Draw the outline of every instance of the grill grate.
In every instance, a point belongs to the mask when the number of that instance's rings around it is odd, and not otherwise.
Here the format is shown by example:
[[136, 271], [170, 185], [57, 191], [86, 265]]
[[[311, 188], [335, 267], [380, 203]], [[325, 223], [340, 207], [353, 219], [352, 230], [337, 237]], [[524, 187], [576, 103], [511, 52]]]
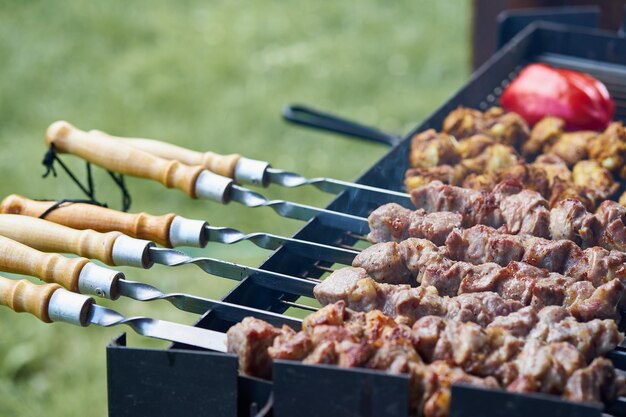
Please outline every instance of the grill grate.
[[[273, 400], [272, 414], [277, 417], [294, 416], [385, 416], [402, 417], [407, 415], [408, 383], [406, 378], [363, 369], [349, 370], [326, 366], [314, 366], [288, 362], [276, 363], [273, 383], [235, 374], [232, 356], [201, 351], [187, 346], [175, 345], [169, 350], [151, 351], [126, 347], [125, 338], [120, 336], [107, 350], [109, 409], [110, 417], [162, 415], [173, 413], [177, 415], [233, 415], [235, 408], [239, 416], [266, 415]], [[477, 71], [466, 85], [424, 122], [418, 126], [361, 177], [357, 182], [400, 191], [407, 162], [409, 139], [415, 132], [440, 126], [445, 116], [460, 104], [483, 109], [496, 103], [504, 87], [527, 62], [540, 61], [590, 72], [607, 83], [618, 104], [618, 118], [626, 115], [626, 40], [588, 29], [549, 24], [540, 24], [527, 27]], [[593, 407], [576, 405], [553, 396], [512, 394], [500, 391], [496, 392], [456, 386], [452, 398], [452, 416], [484, 415], [486, 403], [490, 416], [527, 416], [532, 412], [535, 417], [572, 416], [600, 416], [602, 411]], [[253, 274], [245, 279], [223, 299], [229, 302], [281, 313], [298, 301], [299, 295], [261, 285], [261, 278]], [[326, 272], [323, 267], [330, 266], [290, 253], [281, 247], [260, 268], [311, 279], [319, 279]], [[296, 234], [295, 238], [329, 244], [354, 246], [358, 239], [342, 231], [325, 226], [313, 218]], [[345, 191], [329, 205], [329, 209], [366, 217], [375, 207], [370, 203], [361, 201], [356, 193]], [[205, 314], [196, 326], [225, 332], [233, 323], [217, 309]], [[615, 415], [625, 415], [626, 406], [619, 401], [609, 412]], [[615, 361], [626, 365], [623, 353], [615, 352]]]

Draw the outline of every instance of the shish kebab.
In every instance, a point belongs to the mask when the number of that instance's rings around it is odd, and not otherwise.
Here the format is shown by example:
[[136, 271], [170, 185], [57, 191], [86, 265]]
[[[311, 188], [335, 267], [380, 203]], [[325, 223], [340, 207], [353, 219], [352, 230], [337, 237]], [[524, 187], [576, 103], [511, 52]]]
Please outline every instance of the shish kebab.
[[[133, 238], [116, 231], [102, 233], [91, 230], [78, 230], [48, 221], [27, 216], [8, 214], [0, 214], [0, 235], [45, 252], [71, 253], [91, 259], [96, 259], [110, 266], [127, 266], [143, 268], [149, 268], [155, 263], [172, 267], [190, 264], [195, 265], [207, 273], [239, 281], [249, 276], [259, 285], [272, 289], [284, 291], [299, 295], [311, 296], [315, 281], [211, 258], [195, 258], [177, 250], [157, 247], [153, 242]], [[158, 299], [166, 299], [180, 309], [202, 314], [209, 309], [210, 305], [191, 296], [167, 295], [144, 284], [113, 280], [108, 282], [90, 283], [91, 288], [99, 288], [103, 294], [122, 295], [143, 301]]]
[[[425, 416], [445, 416], [449, 410], [450, 386], [455, 383], [467, 383], [483, 387], [500, 388], [500, 383], [492, 376], [478, 377], [465, 372], [463, 368], [439, 359], [426, 365], [416, 349], [428, 343], [420, 342], [420, 327], [413, 328], [416, 338], [411, 337], [411, 329], [402, 328], [378, 312], [365, 315], [351, 312], [340, 303], [325, 308], [306, 319], [301, 332], [297, 333], [286, 326], [278, 329], [259, 319], [249, 317], [230, 329], [227, 334], [144, 317], [126, 318], [113, 310], [96, 305], [92, 298], [66, 291], [56, 284], [37, 285], [25, 280], [10, 280], [0, 276], [0, 303], [18, 312], [29, 312], [45, 322], [59, 321], [81, 326], [96, 325], [106, 327], [124, 323], [143, 335], [177, 342], [223, 352], [227, 351], [237, 354], [242, 372], [268, 379], [271, 361], [275, 359], [301, 360], [306, 363], [329, 363], [344, 367], [364, 367], [382, 370], [391, 373], [410, 373], [411, 409], [422, 409]], [[503, 333], [508, 343], [522, 349], [520, 358], [507, 362], [510, 375], [519, 375], [516, 379], [522, 381], [508, 389], [524, 392], [537, 390], [534, 385], [545, 379], [556, 382], [545, 387], [574, 401], [611, 401], [622, 392], [623, 382], [608, 359], [595, 359], [588, 364], [580, 355], [569, 357], [557, 354], [557, 350], [571, 350], [570, 340], [549, 343], [538, 341], [529, 344], [506, 334], [508, 330], [496, 328], [484, 334]], [[567, 369], [566, 373], [546, 372], [545, 368], [535, 372], [525, 357], [536, 352], [560, 369]], [[360, 337], [375, 338], [381, 343], [357, 343], [359, 327], [363, 330]], [[610, 338], [596, 348], [599, 355], [616, 343]], [[342, 345], [346, 347], [366, 347], [360, 355], [356, 349], [335, 352]], [[432, 361], [437, 356], [431, 355], [426, 358]]]
[[100, 134], [90, 134], [80, 130], [65, 121], [58, 121], [49, 126], [46, 133], [46, 143], [57, 152], [74, 154], [91, 163], [117, 173], [155, 180], [169, 188], [177, 187], [193, 198], [206, 198], [225, 204], [231, 201], [236, 201], [248, 207], [270, 207], [281, 216], [306, 221], [316, 217], [320, 223], [325, 226], [362, 235], [370, 232], [366, 218], [282, 200], [270, 200], [258, 193], [235, 184], [233, 179], [220, 176], [200, 166], [189, 166], [176, 161], [166, 160], [140, 150], [124, 143]]
[[[310, 364], [333, 364], [342, 367], [363, 367], [383, 370], [396, 374], [408, 373], [411, 391], [411, 408], [421, 410], [425, 416], [447, 416], [450, 384], [463, 382], [485, 387], [502, 388], [515, 392], [542, 392], [565, 395], [569, 400], [580, 401], [610, 402], [624, 390], [624, 379], [618, 376], [610, 360], [596, 357], [610, 352], [624, 337], [610, 320], [592, 323], [579, 323], [557, 308], [547, 308], [537, 312], [523, 312], [516, 317], [482, 328], [472, 323], [460, 323], [430, 316], [425, 317], [410, 327], [399, 324], [379, 311], [359, 313], [349, 309], [341, 302], [327, 306], [304, 319], [302, 331], [297, 333], [287, 328], [277, 329], [251, 316], [228, 330], [229, 350], [239, 355], [241, 371], [252, 375], [270, 377], [272, 360], [279, 359], [295, 360]], [[520, 328], [512, 329], [509, 322], [525, 320]], [[599, 334], [598, 329], [604, 325], [612, 329], [607, 334]]]
[[[82, 294], [115, 300], [122, 296], [141, 301], [166, 300], [181, 310], [197, 314], [203, 314], [210, 309], [214, 309], [219, 314], [232, 320], [237, 321], [252, 314], [279, 325], [287, 324], [298, 329], [300, 320], [271, 312], [211, 299], [180, 293], [165, 294], [155, 287], [143, 283], [126, 280], [124, 274], [118, 271], [96, 265], [85, 258], [67, 258], [56, 253], [44, 253], [36, 249], [51, 251], [57, 247], [68, 253], [78, 252], [75, 245], [81, 246], [87, 251], [100, 251], [110, 245], [112, 240], [120, 234], [111, 233], [104, 235], [91, 231], [85, 231], [79, 235], [68, 233], [65, 227], [50, 223], [50, 227], [36, 233], [28, 234], [35, 229], [29, 226], [22, 232], [16, 233], [20, 239], [10, 239], [5, 233], [0, 234], [0, 271], [34, 276], [46, 282], [60, 285], [70, 291]], [[17, 222], [14, 226], [21, 227], [26, 224]], [[73, 243], [62, 243], [73, 239]], [[20, 216], [2, 215], [10, 217]]]
[[[409, 214], [411, 224], [406, 235], [396, 237], [389, 233], [375, 233], [377, 238], [391, 238], [390, 242], [380, 242], [377, 251], [386, 246], [391, 253], [398, 243], [410, 238], [425, 239], [440, 247], [436, 251], [452, 260], [469, 262], [473, 264], [495, 263], [501, 266], [506, 266], [512, 261], [523, 262], [533, 266], [598, 284], [608, 279], [618, 278], [626, 281], [626, 253], [595, 246], [582, 249], [571, 240], [552, 240], [526, 235], [513, 235], [485, 225], [476, 225], [469, 228], [461, 228], [461, 215], [457, 213], [445, 212], [428, 213], [417, 211]], [[363, 258], [371, 256], [372, 247], [365, 250], [355, 259], [353, 266], [360, 266]], [[396, 271], [398, 280], [403, 280], [404, 270]]]
[[409, 207], [411, 203], [409, 194], [330, 178], [307, 178], [299, 174], [278, 169], [272, 168], [269, 162], [246, 158], [238, 154], [220, 155], [213, 152], [199, 152], [158, 140], [139, 138], [129, 138], [113, 136], [101, 131], [91, 130], [88, 134], [95, 134], [118, 140], [159, 157], [170, 160], [176, 160], [184, 164], [195, 166], [200, 165], [217, 174], [234, 179], [237, 184], [249, 184], [266, 187], [270, 184], [275, 184], [286, 187], [299, 187], [305, 185], [312, 185], [321, 190], [333, 194], [338, 194], [345, 190], [349, 190], [357, 196], [361, 193], [367, 194], [367, 198], [361, 200], [368, 200], [374, 203], [383, 204], [389, 202], [394, 202]]
[[10, 195], [0, 202], [0, 212], [6, 214], [19, 214], [34, 217], [40, 217], [45, 214], [45, 219], [76, 229], [91, 229], [102, 232], [118, 231], [135, 238], [149, 240], [169, 248], [183, 246], [203, 248], [210, 242], [231, 244], [246, 240], [264, 249], [274, 250], [282, 246], [292, 253], [309, 258], [350, 265], [358, 251], [324, 244], [265, 233], [257, 233], [245, 234], [233, 228], [212, 226], [204, 221], [184, 218], [173, 213], [157, 216], [144, 213], [133, 214], [85, 203], [66, 203], [51, 211], [47, 211], [57, 203], [53, 201], [34, 201], [18, 195]]
[[[600, 246], [610, 250], [626, 251], [626, 208], [614, 201], [607, 200], [602, 203], [594, 214], [587, 211], [579, 201], [569, 199], [560, 201], [552, 208], [548, 208], [548, 203], [539, 193], [523, 188], [519, 182], [512, 180], [500, 182], [491, 192], [471, 190], [449, 185], [436, 181], [413, 190], [412, 197], [415, 207], [428, 213], [441, 212], [455, 212], [460, 214], [463, 228], [478, 224], [482, 224], [503, 230], [510, 234], [530, 235], [544, 238], [572, 240], [581, 247]], [[370, 239], [374, 241], [385, 240], [385, 236], [379, 238], [378, 233], [400, 236], [408, 231], [411, 223], [405, 221], [411, 215], [409, 211], [397, 205], [390, 204], [381, 207], [369, 216], [372, 232]]]

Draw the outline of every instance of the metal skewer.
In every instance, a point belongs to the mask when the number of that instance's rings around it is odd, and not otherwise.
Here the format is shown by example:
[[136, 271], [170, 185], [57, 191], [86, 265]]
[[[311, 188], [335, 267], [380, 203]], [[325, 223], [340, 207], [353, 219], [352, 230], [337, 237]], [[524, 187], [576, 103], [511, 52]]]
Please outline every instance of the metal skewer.
[[[149, 268], [155, 263], [171, 267], [193, 264], [210, 274], [240, 281], [249, 277], [264, 287], [303, 296], [312, 296], [315, 281], [242, 265], [217, 259], [202, 257], [195, 258], [177, 250], [157, 247], [153, 242], [129, 237], [119, 232], [100, 233], [92, 230], [78, 230], [44, 220], [26, 216], [6, 214], [0, 214], [0, 235], [41, 251], [50, 252], [71, 253], [100, 261], [112, 266], [127, 266]], [[99, 288], [106, 294], [115, 294], [118, 287], [112, 282], [101, 282], [95, 277], [90, 279], [89, 288]], [[98, 291], [89, 294], [101, 295]], [[29, 271], [17, 270], [24, 273]], [[0, 253], [0, 259], [4, 256]]]
[[231, 201], [236, 201], [248, 207], [269, 207], [282, 216], [307, 221], [315, 217], [322, 225], [359, 234], [367, 234], [370, 229], [366, 218], [283, 200], [270, 200], [260, 194], [235, 184], [231, 178], [224, 177], [207, 170], [200, 166], [189, 166], [176, 161], [166, 160], [145, 152], [102, 134], [90, 134], [76, 128], [67, 122], [61, 121], [52, 124], [47, 130], [46, 139], [49, 146], [54, 145], [56, 151], [70, 153], [109, 170], [127, 175], [157, 180], [169, 188], [177, 187], [193, 198], [206, 198], [225, 204]]
[[12, 280], [0, 276], [0, 305], [4, 305], [17, 312], [26, 312], [34, 315], [44, 322], [63, 322], [85, 327], [91, 325], [110, 327], [124, 324], [129, 326], [137, 333], [144, 336], [165, 340], [222, 352], [226, 352], [227, 348], [226, 334], [206, 329], [160, 320], [144, 317], [135, 317], [127, 318], [113, 310], [96, 305], [93, 298], [68, 291], [55, 284], [36, 285], [26, 280]]
[[[28, 223], [33, 223], [22, 229], [24, 222], [15, 221], [15, 228], [20, 227], [22, 231], [14, 234], [18, 239], [14, 240], [7, 237], [5, 233], [0, 234], [0, 271], [19, 273], [35, 276], [47, 282], [58, 284], [73, 292], [115, 300], [121, 296], [127, 297], [140, 301], [166, 300], [181, 310], [198, 314], [204, 314], [210, 309], [214, 309], [235, 322], [251, 315], [261, 318], [276, 325], [288, 324], [296, 329], [300, 328], [301, 321], [268, 311], [260, 310], [250, 307], [179, 293], [167, 294], [150, 285], [138, 282], [127, 281], [121, 272], [96, 265], [84, 258], [66, 258], [56, 253], [42, 253], [37, 249], [52, 250], [56, 246], [49, 242], [58, 241], [57, 246], [70, 253], [74, 253], [71, 243], [63, 243], [74, 238], [84, 239], [78, 244], [87, 247], [106, 247], [111, 237], [118, 237], [132, 239], [118, 233], [102, 234], [91, 231], [83, 231], [78, 235], [65, 232], [65, 227], [41, 220], [26, 217]], [[44, 227], [35, 231], [36, 223], [48, 223], [51, 227]], [[1, 215], [3, 226], [7, 217], [24, 218], [23, 216]]]
[[118, 231], [135, 238], [150, 240], [167, 247], [187, 246], [196, 247], [204, 247], [209, 242], [232, 244], [243, 241], [248, 241], [264, 249], [275, 250], [282, 246], [289, 252], [308, 258], [349, 265], [358, 253], [359, 249], [338, 247], [265, 233], [257, 233], [245, 234], [235, 229], [223, 227], [211, 226], [204, 221], [188, 219], [171, 213], [161, 216], [153, 216], [146, 213], [132, 214], [83, 203], [71, 203], [61, 206], [50, 212], [49, 209], [57, 203], [50, 201], [34, 201], [18, 195], [12, 195], [5, 198], [0, 205], [0, 213], [20, 214], [33, 217], [39, 217], [46, 213], [45, 219], [76, 229], [91, 229], [103, 232]]
[[234, 179], [238, 184], [248, 184], [266, 187], [271, 183], [290, 188], [311, 185], [326, 193], [337, 194], [346, 190], [358, 196], [359, 201], [370, 201], [379, 205], [392, 202], [400, 204], [408, 208], [412, 207], [409, 194], [330, 178], [308, 178], [299, 174], [278, 169], [272, 168], [269, 162], [251, 159], [236, 154], [226, 155], [220, 155], [213, 152], [199, 152], [165, 142], [151, 139], [116, 137], [97, 130], [92, 130], [88, 133], [101, 135], [118, 140], [159, 157], [170, 160], [176, 160], [187, 165], [200, 165], [217, 174]]

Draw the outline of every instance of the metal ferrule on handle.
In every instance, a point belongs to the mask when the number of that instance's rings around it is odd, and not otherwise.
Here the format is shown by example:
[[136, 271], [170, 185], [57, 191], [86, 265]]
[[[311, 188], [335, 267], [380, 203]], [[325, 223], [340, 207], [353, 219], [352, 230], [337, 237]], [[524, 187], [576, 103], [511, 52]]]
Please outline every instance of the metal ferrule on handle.
[[230, 200], [230, 191], [234, 182], [231, 178], [224, 177], [204, 169], [197, 178], [195, 185], [195, 193], [197, 198], [203, 198], [213, 200], [222, 203], [228, 203]]
[[169, 239], [172, 247], [186, 246], [203, 248], [207, 245], [208, 241], [205, 229], [208, 224], [206, 221], [189, 219], [179, 216], [175, 216], [171, 224], [169, 231]]
[[265, 187], [268, 185], [267, 170], [271, 166], [268, 162], [241, 157], [236, 165], [234, 175], [236, 183], [243, 184], [249, 184], [257, 186]]
[[93, 298], [84, 295], [73, 293], [63, 289], [58, 289], [52, 294], [48, 307], [48, 315], [53, 322], [64, 322], [85, 327], [89, 325], [88, 318], [89, 311], [94, 303]]
[[117, 266], [129, 266], [147, 269], [153, 266], [153, 263], [150, 258], [149, 253], [149, 248], [155, 246], [153, 242], [146, 240], [133, 238], [125, 235], [120, 235], [115, 241], [112, 248], [112, 257], [113, 263]]
[[119, 298], [118, 281], [124, 278], [124, 273], [99, 266], [89, 261], [81, 270], [78, 281], [78, 289], [81, 294], [87, 294], [109, 299], [114, 300]]

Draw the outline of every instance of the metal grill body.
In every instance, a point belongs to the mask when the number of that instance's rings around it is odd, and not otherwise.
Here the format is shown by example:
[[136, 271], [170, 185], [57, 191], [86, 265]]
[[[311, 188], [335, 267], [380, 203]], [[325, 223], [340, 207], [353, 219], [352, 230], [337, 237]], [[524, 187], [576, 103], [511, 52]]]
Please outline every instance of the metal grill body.
[[[237, 375], [235, 357], [228, 355], [199, 351], [187, 346], [175, 345], [169, 350], [148, 350], [126, 347], [123, 335], [109, 346], [107, 352], [109, 413], [110, 417], [167, 415], [198, 416], [266, 415], [268, 408], [274, 417], [301, 416], [384, 416], [403, 417], [408, 415], [408, 380], [405, 376], [390, 375], [365, 369], [343, 369], [327, 366], [314, 366], [280, 361], [275, 364], [273, 382]], [[363, 184], [400, 191], [408, 160], [410, 138], [416, 133], [429, 128], [439, 129], [446, 115], [460, 105], [482, 109], [495, 105], [502, 90], [523, 66], [531, 62], [545, 62], [588, 72], [605, 82], [616, 101], [618, 119], [626, 117], [626, 39], [592, 29], [539, 22], [527, 27], [514, 37], [471, 77], [468, 83], [357, 180]], [[485, 415], [494, 416], [523, 416], [544, 417], [564, 416], [599, 417], [602, 413], [598, 408], [573, 404], [554, 396], [513, 394], [459, 386], [453, 389], [451, 415], [458, 417]], [[299, 296], [259, 285], [261, 279], [252, 274], [236, 286], [223, 300], [283, 314], [287, 307], [283, 301], [295, 301]], [[323, 273], [315, 260], [299, 256], [279, 248], [260, 268], [300, 277], [317, 278]], [[354, 238], [340, 230], [328, 227], [313, 219], [296, 234], [294, 238], [329, 244], [354, 244]], [[362, 200], [354, 190], [345, 190], [329, 205], [328, 209], [366, 217], [376, 206], [375, 202]], [[196, 326], [224, 332], [235, 323], [217, 309], [204, 314]], [[626, 415], [626, 408], [617, 403], [613, 408], [605, 411], [615, 415]], [[615, 361], [626, 362], [620, 355]]]

